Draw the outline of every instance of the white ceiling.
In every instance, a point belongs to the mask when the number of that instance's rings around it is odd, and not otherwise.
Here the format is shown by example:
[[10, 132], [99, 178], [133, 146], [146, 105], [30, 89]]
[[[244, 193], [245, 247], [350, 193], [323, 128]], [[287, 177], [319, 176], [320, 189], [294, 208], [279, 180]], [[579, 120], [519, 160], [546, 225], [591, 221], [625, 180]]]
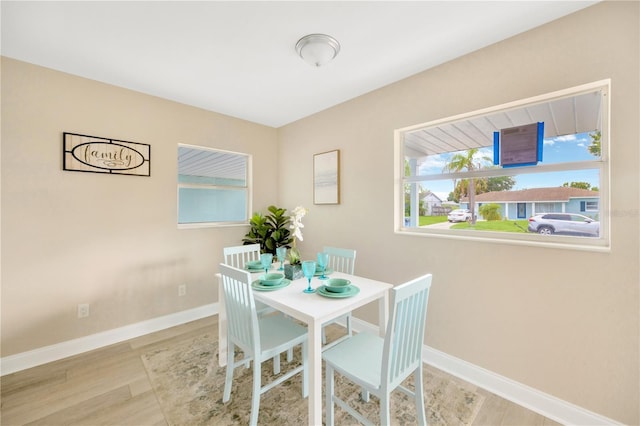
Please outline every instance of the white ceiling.
[[[1, 54], [5, 56], [274, 127], [279, 127], [404, 78], [594, 4], [598, 1], [358, 1], [354, 2], [308, 1], [229, 1], [168, 1], [154, 2], [94, 1], [3, 1], [1, 5]], [[325, 33], [337, 38], [342, 49], [334, 61], [321, 68], [313, 68], [297, 56], [294, 47], [298, 39], [309, 33]]]

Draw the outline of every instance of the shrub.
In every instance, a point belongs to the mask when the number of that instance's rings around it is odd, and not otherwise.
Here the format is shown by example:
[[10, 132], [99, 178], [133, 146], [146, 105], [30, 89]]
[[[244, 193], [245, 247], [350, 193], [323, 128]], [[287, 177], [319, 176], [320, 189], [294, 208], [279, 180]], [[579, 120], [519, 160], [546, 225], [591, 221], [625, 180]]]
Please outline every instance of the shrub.
[[490, 221], [494, 221], [501, 220], [501, 216], [499, 211], [500, 207], [498, 204], [491, 203], [489, 204], [485, 204], [479, 207], [479, 212], [485, 220]]

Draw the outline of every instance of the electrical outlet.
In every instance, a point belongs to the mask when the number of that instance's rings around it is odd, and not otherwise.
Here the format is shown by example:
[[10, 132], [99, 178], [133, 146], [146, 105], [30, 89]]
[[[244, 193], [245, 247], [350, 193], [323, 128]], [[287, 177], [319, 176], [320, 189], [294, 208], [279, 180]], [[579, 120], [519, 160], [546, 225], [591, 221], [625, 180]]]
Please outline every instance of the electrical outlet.
[[89, 316], [89, 304], [78, 304], [77, 309], [77, 317], [80, 318], [84, 318]]
[[186, 294], [186, 284], [182, 284], [178, 286], [178, 295], [181, 296], [185, 296]]

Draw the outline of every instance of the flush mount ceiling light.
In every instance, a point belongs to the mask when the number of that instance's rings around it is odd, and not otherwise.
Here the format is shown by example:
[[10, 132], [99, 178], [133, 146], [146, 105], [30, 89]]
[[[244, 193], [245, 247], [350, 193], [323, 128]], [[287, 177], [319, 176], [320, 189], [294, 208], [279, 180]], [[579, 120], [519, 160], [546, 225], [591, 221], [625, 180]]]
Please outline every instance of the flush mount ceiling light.
[[316, 67], [319, 67], [327, 63], [337, 56], [340, 50], [340, 44], [336, 39], [328, 35], [322, 34], [310, 34], [303, 37], [297, 42], [295, 47], [298, 54], [303, 60]]

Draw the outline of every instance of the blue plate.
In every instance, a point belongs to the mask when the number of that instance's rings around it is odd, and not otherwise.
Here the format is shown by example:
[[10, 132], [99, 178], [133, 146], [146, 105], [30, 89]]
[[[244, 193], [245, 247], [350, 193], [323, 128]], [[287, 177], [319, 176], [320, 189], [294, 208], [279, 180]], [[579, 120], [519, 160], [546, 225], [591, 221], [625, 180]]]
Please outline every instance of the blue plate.
[[257, 291], [272, 291], [280, 289], [286, 287], [292, 282], [287, 278], [283, 279], [281, 283], [277, 285], [265, 285], [261, 284], [259, 279], [252, 282], [252, 288]]
[[353, 285], [349, 286], [348, 290], [341, 293], [337, 293], [329, 291], [325, 288], [327, 287], [323, 285], [317, 288], [317, 293], [325, 297], [332, 298], [344, 298], [351, 297], [359, 293], [360, 289]]

